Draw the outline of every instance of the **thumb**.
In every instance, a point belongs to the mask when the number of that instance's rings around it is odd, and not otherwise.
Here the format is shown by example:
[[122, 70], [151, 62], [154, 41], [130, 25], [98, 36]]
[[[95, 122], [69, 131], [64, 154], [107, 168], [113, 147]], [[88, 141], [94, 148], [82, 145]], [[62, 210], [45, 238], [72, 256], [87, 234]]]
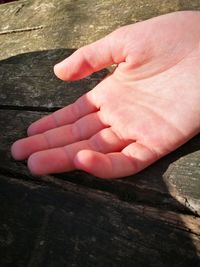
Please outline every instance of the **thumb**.
[[61, 62], [54, 66], [55, 75], [59, 78], [63, 80], [75, 80], [83, 78], [112, 64], [118, 64], [124, 61], [126, 57], [124, 51], [123, 42], [121, 42], [113, 32], [105, 37], [95, 42], [81, 48], [76, 51], [70, 56]]

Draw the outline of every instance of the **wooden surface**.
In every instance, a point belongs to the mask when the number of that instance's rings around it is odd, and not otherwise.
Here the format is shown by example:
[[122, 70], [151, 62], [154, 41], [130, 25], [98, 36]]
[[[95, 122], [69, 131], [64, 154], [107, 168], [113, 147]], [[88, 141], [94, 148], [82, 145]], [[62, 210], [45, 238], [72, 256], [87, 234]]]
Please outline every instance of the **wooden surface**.
[[200, 138], [197, 136], [180, 148], [139, 174], [119, 180], [101, 180], [82, 172], [76, 172], [38, 177], [31, 176], [24, 162], [17, 162], [12, 159], [10, 153], [10, 145], [17, 139], [26, 135], [26, 128], [31, 122], [44, 115], [70, 103], [83, 93], [92, 88], [109, 72], [104, 70], [78, 82], [66, 83], [55, 78], [52, 71], [53, 65], [73, 52], [75, 48], [99, 38], [119, 26], [175, 10], [190, 9], [200, 9], [200, 1], [119, 1], [41, 1], [34, 1], [19, 1], [0, 6], [0, 76], [1, 80], [0, 87], [0, 225], [0, 266], [41, 267], [50, 266], [54, 267], [75, 266], [134, 266], [138, 267], [155, 266], [200, 266]]

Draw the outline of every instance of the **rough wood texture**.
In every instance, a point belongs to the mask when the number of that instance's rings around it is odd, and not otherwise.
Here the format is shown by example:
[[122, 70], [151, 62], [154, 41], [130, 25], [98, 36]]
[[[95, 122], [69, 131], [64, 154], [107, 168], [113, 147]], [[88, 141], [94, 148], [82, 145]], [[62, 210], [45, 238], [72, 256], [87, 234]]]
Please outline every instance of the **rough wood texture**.
[[200, 266], [200, 153], [200, 139], [198, 135], [179, 149], [139, 174], [115, 181], [102, 180], [81, 172], [73, 172], [54, 176], [36, 177], [30, 175], [25, 162], [17, 162], [12, 159], [10, 153], [10, 145], [17, 139], [26, 135], [26, 128], [31, 122], [48, 113], [73, 101], [79, 96], [96, 85], [109, 71], [104, 70], [78, 82], [68, 83], [61, 82], [54, 77], [52, 67], [56, 62], [72, 53], [73, 49], [99, 38], [119, 26], [141, 20], [172, 11], [187, 9], [200, 9], [200, 1], [123, 0], [85, 1], [78, 0], [52, 1], [19, 1], [0, 6], [0, 129], [0, 214], [0, 266], [41, 267], [50, 266], [54, 267], [75, 266], [165, 266]]
[[[124, 203], [106, 194], [79, 187], [75, 187], [67, 183], [65, 191], [56, 189], [40, 184], [34, 184], [4, 177], [0, 176], [0, 213], [7, 215], [2, 217], [0, 227], [0, 239], [1, 253], [0, 262], [1, 266], [43, 266], [100, 266], [188, 266], [198, 266], [197, 251], [191, 241], [198, 242], [198, 238], [193, 232], [194, 220], [188, 228], [176, 213], [166, 212], [151, 208]], [[192, 220], [186, 215], [182, 215], [186, 222]]]

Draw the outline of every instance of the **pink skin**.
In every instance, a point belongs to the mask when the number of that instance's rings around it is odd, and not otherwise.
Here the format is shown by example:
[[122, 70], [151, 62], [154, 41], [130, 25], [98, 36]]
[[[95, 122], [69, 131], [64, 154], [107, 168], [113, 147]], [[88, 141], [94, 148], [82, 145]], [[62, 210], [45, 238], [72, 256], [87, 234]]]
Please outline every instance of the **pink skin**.
[[29, 137], [16, 141], [12, 147], [12, 156], [18, 160], [28, 159], [28, 167], [32, 173], [40, 175], [70, 171], [76, 169], [81, 169], [101, 178], [115, 178], [135, 174], [183, 144], [200, 132], [200, 11], [189, 11], [168, 14], [139, 23], [123, 27], [115, 31], [101, 40], [79, 49], [71, 56], [55, 66], [54, 72], [61, 80], [77, 80], [114, 63], [119, 65], [114, 72], [100, 83], [92, 90], [81, 97], [74, 103], [60, 110], [33, 123], [28, 129]]

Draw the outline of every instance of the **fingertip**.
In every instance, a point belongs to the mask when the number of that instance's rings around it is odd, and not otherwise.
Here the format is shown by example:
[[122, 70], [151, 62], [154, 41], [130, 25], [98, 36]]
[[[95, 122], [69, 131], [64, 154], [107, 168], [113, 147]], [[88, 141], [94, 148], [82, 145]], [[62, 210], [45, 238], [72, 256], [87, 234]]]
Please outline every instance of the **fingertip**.
[[31, 174], [39, 176], [37, 175], [44, 175], [44, 174], [41, 170], [38, 158], [37, 153], [35, 153], [31, 155], [28, 159], [27, 164], [28, 168], [31, 173]]
[[12, 157], [16, 160], [23, 160], [24, 158], [23, 153], [24, 155], [23, 150], [21, 145], [21, 141], [19, 140], [15, 142], [14, 142], [11, 147], [11, 153]]
[[63, 66], [61, 65], [63, 65], [61, 61], [60, 63], [56, 64], [53, 69], [54, 70], [54, 74], [60, 79], [64, 80], [63, 71]]
[[71, 61], [71, 65], [69, 68], [69, 58], [67, 58], [65, 59], [54, 66], [53, 71], [54, 69], [54, 74], [60, 79], [66, 81], [70, 80], [74, 80], [77, 78], [73, 76], [75, 71], [72, 64], [76, 64], [72, 62]]
[[17, 144], [16, 146], [17, 141], [13, 143], [10, 150], [11, 150], [11, 154], [14, 159], [17, 160], [18, 156], [17, 149]]
[[28, 127], [27, 131], [27, 135], [30, 136], [31, 136], [37, 133], [35, 132], [33, 124], [32, 124]]
[[[45, 117], [43, 117], [43, 118], [33, 122], [34, 123], [31, 123], [27, 129], [27, 134], [28, 136], [32, 136], [40, 133], [44, 131], [43, 128], [44, 127], [46, 126], [45, 123], [41, 124], [41, 121], [44, 120]], [[49, 126], [48, 124], [47, 126]]]
[[31, 136], [45, 132], [48, 130], [55, 128], [58, 125], [56, 125], [54, 117], [51, 115], [47, 115], [43, 117], [29, 125], [28, 129], [27, 130], [27, 135], [30, 136]]
[[101, 153], [93, 151], [87, 150], [83, 150], [78, 152], [74, 159], [74, 164], [76, 167], [76, 168], [87, 172], [97, 177], [102, 178], [112, 178], [112, 175], [110, 163], [107, 159], [105, 155]]
[[34, 156], [34, 154], [32, 155], [28, 158], [27, 165], [28, 168], [31, 173], [35, 175], [36, 174], [38, 173], [36, 172], [35, 171]]
[[92, 159], [90, 151], [85, 150], [83, 151], [79, 151], [75, 157], [74, 160], [74, 164], [77, 169], [83, 170], [87, 172], [91, 172], [91, 163]]

